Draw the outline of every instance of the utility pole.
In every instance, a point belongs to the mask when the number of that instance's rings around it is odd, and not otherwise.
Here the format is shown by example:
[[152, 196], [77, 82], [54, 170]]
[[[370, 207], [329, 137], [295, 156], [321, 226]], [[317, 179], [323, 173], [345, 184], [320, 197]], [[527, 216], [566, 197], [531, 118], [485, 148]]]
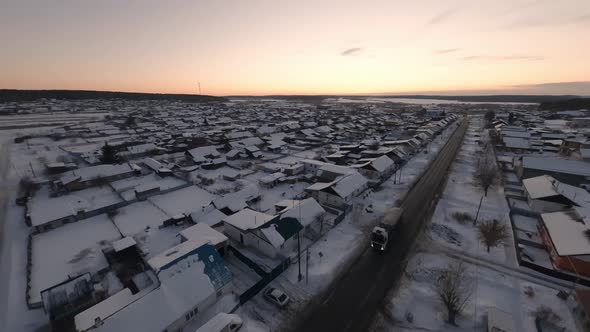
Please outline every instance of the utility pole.
[[32, 162], [29, 162], [30, 168], [32, 172], [34, 178], [35, 177], [36, 177], [32, 164]]
[[302, 277], [301, 268], [301, 258], [300, 237], [300, 232], [297, 233], [298, 247], [298, 281], [301, 281]]
[[309, 263], [310, 255], [309, 248], [307, 248], [306, 253], [306, 285], [308, 284], [309, 278], [309, 273], [308, 275], [309, 267]]
[[482, 194], [482, 196], [479, 203], [476, 215], [474, 220], [473, 223], [474, 227], [476, 225], [478, 217], [482, 203], [484, 197]]

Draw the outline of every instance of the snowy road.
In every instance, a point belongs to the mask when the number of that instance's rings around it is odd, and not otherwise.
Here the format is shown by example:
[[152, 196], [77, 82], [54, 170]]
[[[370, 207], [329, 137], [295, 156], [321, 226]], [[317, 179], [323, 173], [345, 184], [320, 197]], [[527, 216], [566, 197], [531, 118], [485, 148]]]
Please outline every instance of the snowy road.
[[[10, 145], [9, 141], [2, 138], [0, 138], [0, 205], [0, 240], [3, 241], [6, 212], [8, 204], [8, 200], [10, 195], [10, 190], [7, 179], [8, 177], [9, 165], [10, 153], [9, 149]], [[0, 251], [2, 247], [1, 242], [0, 242]]]
[[382, 307], [383, 301], [388, 291], [398, 282], [403, 270], [403, 263], [416, 237], [424, 224], [430, 206], [435, 196], [440, 190], [443, 184], [449, 168], [459, 149], [468, 126], [468, 121], [463, 121], [462, 125], [452, 136], [428, 169], [406, 196], [402, 204], [404, 211], [402, 217], [403, 222], [397, 230], [392, 239], [392, 247], [383, 254], [374, 253], [369, 247], [336, 284], [329, 293], [323, 303], [317, 306], [310, 315], [309, 319], [293, 329], [299, 331], [363, 331], [369, 326], [375, 313]]
[[[0, 266], [3, 268], [0, 270], [5, 276], [9, 265], [9, 245], [7, 245], [8, 241], [5, 237], [6, 220], [7, 216], [8, 202], [10, 195], [10, 188], [8, 179], [10, 152], [10, 141], [5, 137], [0, 136]], [[8, 281], [3, 278], [4, 284], [0, 285], [0, 322], [6, 322], [5, 315], [7, 315], [7, 307], [8, 303], [7, 299], [8, 287]], [[0, 331], [3, 327], [0, 323]]]

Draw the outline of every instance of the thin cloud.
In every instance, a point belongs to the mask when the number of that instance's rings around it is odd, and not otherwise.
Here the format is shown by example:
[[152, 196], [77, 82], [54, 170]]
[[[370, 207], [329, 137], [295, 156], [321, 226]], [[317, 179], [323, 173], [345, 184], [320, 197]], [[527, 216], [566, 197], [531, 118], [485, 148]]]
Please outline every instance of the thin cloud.
[[590, 21], [590, 13], [586, 14], [573, 16], [569, 15], [556, 16], [544, 17], [526, 17], [512, 22], [507, 25], [506, 24], [506, 28], [512, 29], [517, 28], [529, 28], [533, 27], [554, 26], [559, 26], [575, 24], [582, 24]]
[[517, 89], [522, 93], [530, 93], [553, 94], [567, 94], [584, 96], [588, 96], [590, 93], [590, 81], [576, 81], [572, 82], [554, 82], [535, 84], [529, 84], [513, 85], [509, 87]]
[[463, 57], [463, 60], [468, 61], [541, 61], [545, 59], [543, 56], [531, 55], [521, 55], [501, 56], [479, 55], [473, 55], [469, 56]]
[[427, 23], [427, 25], [436, 25], [448, 20], [448, 18], [455, 14], [457, 10], [455, 9], [448, 9], [431, 18]]
[[451, 49], [442, 49], [434, 50], [433, 52], [436, 54], [445, 54], [457, 52], [461, 50], [460, 48], [453, 48]]
[[356, 48], [350, 48], [345, 50], [341, 52], [341, 56], [356, 56], [362, 53], [363, 49], [358, 47], [354, 47]]

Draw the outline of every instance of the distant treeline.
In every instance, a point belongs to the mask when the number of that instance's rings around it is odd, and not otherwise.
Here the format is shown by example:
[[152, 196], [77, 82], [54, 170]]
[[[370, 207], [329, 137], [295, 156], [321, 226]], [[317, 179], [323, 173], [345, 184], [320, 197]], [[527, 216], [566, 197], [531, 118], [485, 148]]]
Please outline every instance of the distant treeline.
[[590, 98], [574, 98], [574, 99], [546, 102], [540, 104], [539, 107], [540, 110], [552, 110], [556, 111], [585, 109], [590, 110]]
[[116, 99], [139, 100], [173, 100], [189, 102], [213, 102], [226, 101], [226, 98], [206, 95], [174, 94], [148, 93], [122, 92], [100, 91], [76, 90], [27, 90], [5, 89], [0, 89], [0, 102], [8, 102], [31, 101], [42, 99], [63, 99], [67, 100], [90, 99]]
[[429, 99], [452, 100], [467, 102], [495, 102], [518, 103], [516, 102], [525, 103], [540, 103], [553, 101], [566, 100], [578, 97], [579, 96], [567, 95], [491, 95], [469, 96], [449, 96], [427, 95], [389, 95], [387, 96], [374, 96], [372, 97], [385, 98], [397, 98], [420, 99]]
[[482, 102], [531, 103], [541, 103], [545, 102], [567, 100], [580, 97], [573, 95], [490, 95], [468, 96], [452, 96], [430, 95], [352, 95], [348, 96], [344, 95], [268, 95], [266, 96], [232, 96], [238, 98], [250, 98], [254, 99], [261, 98], [269, 98], [291, 100], [311, 101], [315, 102], [329, 98], [345, 98], [362, 100], [370, 97], [377, 98], [394, 98], [417, 99], [455, 100], [465, 102]]

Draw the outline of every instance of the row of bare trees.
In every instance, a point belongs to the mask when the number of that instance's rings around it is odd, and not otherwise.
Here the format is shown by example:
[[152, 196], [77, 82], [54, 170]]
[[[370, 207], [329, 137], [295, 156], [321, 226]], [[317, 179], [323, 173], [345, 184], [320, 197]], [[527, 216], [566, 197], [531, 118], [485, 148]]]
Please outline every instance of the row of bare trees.
[[[433, 284], [433, 288], [440, 302], [446, 310], [448, 323], [456, 325], [456, 319], [463, 311], [472, 295], [474, 288], [474, 278], [470, 277], [463, 262], [461, 261], [452, 263], [447, 267], [438, 271]], [[481, 188], [483, 192], [483, 196], [478, 209], [478, 215], [484, 197], [487, 197], [489, 189], [498, 183], [500, 173], [492, 150], [493, 148], [486, 136], [482, 142], [483, 146], [479, 152], [475, 171], [473, 175], [475, 184]], [[479, 241], [485, 246], [488, 252], [492, 248], [502, 244], [509, 238], [509, 231], [506, 223], [502, 223], [495, 219], [491, 220], [483, 220], [477, 226], [477, 232]], [[494, 113], [486, 114], [486, 123], [490, 124], [494, 117]], [[477, 215], [473, 222], [477, 222]]]

